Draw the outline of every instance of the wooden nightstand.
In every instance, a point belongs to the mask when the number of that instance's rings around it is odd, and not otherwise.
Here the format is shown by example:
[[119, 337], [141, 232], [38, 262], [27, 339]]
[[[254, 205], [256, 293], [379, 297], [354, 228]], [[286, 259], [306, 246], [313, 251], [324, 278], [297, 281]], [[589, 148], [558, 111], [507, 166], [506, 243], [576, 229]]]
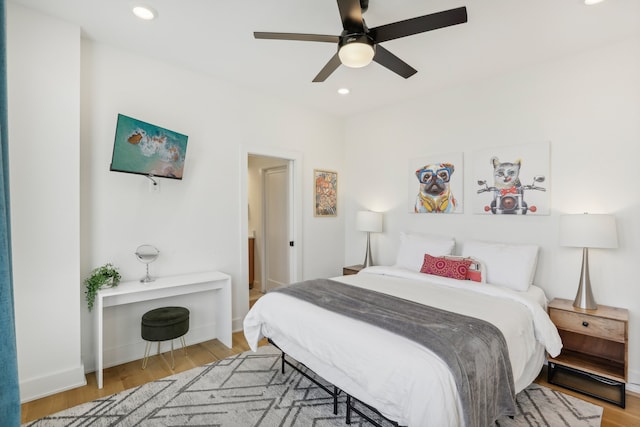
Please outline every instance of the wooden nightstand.
[[627, 379], [628, 357], [628, 310], [624, 309], [600, 305], [596, 310], [587, 310], [574, 307], [572, 300], [554, 299], [548, 306], [549, 316], [557, 328], [562, 339], [563, 347], [561, 354], [554, 358], [548, 356], [548, 382], [576, 391], [625, 407], [625, 387]]
[[351, 275], [356, 274], [364, 268], [364, 265], [358, 264], [357, 265], [347, 266], [348, 267], [343, 267], [343, 275]]

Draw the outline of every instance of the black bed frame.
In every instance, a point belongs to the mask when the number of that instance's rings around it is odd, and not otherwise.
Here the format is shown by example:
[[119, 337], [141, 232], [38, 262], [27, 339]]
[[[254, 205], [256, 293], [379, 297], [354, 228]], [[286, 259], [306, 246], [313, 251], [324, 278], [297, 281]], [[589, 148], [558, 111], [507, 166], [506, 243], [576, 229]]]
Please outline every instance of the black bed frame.
[[269, 339], [268, 341], [277, 348], [281, 351], [281, 373], [284, 374], [285, 372], [285, 364], [288, 365], [318, 386], [329, 394], [333, 397], [333, 412], [336, 416], [338, 412], [338, 396], [343, 391], [334, 385], [332, 390], [302, 370], [296, 365], [292, 363], [285, 358], [285, 352], [278, 347], [275, 343]]
[[[268, 338], [268, 342], [281, 351], [281, 373], [285, 374], [285, 363], [326, 392], [333, 398], [333, 412], [336, 416], [338, 412], [338, 397], [343, 391], [333, 384], [333, 390], [321, 383], [315, 378], [311, 376], [306, 372], [300, 369], [298, 365], [293, 363], [286, 359], [286, 353], [275, 344], [272, 340]], [[357, 404], [362, 405], [396, 427], [400, 427], [398, 423], [383, 416], [378, 410], [367, 404], [346, 393], [346, 424], [351, 424], [351, 416], [353, 411], [376, 427], [385, 427], [366, 414], [355, 405]], [[309, 370], [302, 362], [297, 362]]]
[[346, 424], [351, 424], [351, 413], [352, 411], [356, 413], [361, 417], [365, 419], [376, 427], [384, 427], [376, 421], [371, 418], [360, 410], [355, 406], [354, 407], [354, 402], [362, 405], [369, 409], [370, 411], [374, 412], [394, 426], [399, 427], [398, 423], [389, 419], [385, 417], [377, 410], [371, 406], [366, 404], [362, 402], [350, 395], [346, 393]]

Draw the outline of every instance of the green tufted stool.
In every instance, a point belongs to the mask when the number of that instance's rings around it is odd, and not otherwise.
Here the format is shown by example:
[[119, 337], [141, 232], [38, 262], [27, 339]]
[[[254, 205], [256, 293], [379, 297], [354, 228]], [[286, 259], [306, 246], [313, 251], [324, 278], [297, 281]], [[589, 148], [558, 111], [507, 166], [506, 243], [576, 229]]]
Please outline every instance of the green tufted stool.
[[183, 307], [163, 307], [148, 311], [142, 316], [141, 325], [141, 336], [147, 342], [142, 366], [142, 370], [146, 368], [151, 344], [151, 342], [158, 342], [158, 355], [160, 352], [160, 342], [164, 341], [171, 340], [171, 358], [172, 362], [171, 369], [175, 367], [173, 352], [173, 339], [180, 338], [182, 343], [183, 349], [186, 356], [186, 348], [184, 338], [189, 329], [189, 310]]

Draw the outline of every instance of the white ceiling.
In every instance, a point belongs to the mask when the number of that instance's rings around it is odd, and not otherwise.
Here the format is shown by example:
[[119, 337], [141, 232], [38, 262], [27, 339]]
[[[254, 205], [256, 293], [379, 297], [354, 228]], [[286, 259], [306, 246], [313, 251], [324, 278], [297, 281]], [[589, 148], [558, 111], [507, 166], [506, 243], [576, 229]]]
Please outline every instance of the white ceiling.
[[[609, 0], [593, 6], [585, 6], [582, 0], [372, 0], [364, 17], [369, 28], [461, 6], [467, 6], [468, 23], [386, 42], [382, 45], [419, 71], [406, 80], [375, 63], [361, 69], [352, 69], [342, 66], [323, 83], [311, 83], [314, 77], [336, 51], [336, 46], [326, 43], [253, 39], [253, 31], [294, 32], [337, 35], [342, 31], [336, 0], [141, 0], [158, 12], [158, 18], [150, 22], [141, 21], [130, 13], [135, 0], [9, 0], [22, 5], [79, 25], [85, 38], [181, 65], [252, 90], [274, 94], [286, 100], [338, 115], [347, 115], [365, 111], [437, 90], [586, 50], [640, 33], [640, 0]], [[347, 87], [352, 91], [347, 97], [336, 94], [339, 87]]]

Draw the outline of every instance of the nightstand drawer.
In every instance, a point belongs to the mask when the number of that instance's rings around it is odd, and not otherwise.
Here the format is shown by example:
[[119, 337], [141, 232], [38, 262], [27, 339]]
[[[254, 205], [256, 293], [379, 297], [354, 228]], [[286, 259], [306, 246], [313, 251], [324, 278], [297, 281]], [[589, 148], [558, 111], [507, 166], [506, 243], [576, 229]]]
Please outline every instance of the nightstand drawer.
[[558, 329], [562, 329], [596, 337], [600, 337], [619, 342], [625, 342], [625, 323], [621, 321], [592, 316], [580, 313], [558, 310], [551, 308], [549, 314], [551, 319]]

